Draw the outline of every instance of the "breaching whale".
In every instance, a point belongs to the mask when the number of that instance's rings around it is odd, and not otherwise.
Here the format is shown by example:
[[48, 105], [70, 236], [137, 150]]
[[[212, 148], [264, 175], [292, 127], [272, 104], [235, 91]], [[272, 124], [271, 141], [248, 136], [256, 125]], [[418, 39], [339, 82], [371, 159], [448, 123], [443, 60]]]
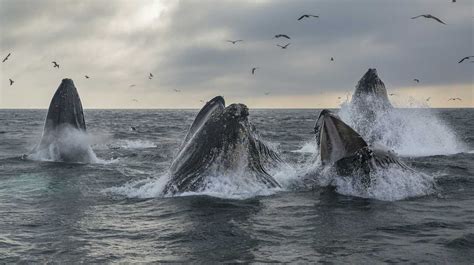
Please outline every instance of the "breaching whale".
[[351, 104], [361, 110], [387, 109], [393, 108], [388, 98], [387, 89], [386, 91], [385, 85], [378, 75], [376, 69], [370, 68], [363, 76], [359, 81], [357, 85], [353, 96], [351, 102]]
[[63, 79], [60, 85], [56, 91], [50, 103], [44, 126], [42, 137], [40, 142], [28, 156], [29, 158], [63, 162], [79, 162], [84, 163], [91, 162], [95, 159], [95, 155], [84, 137], [86, 131], [86, 127], [81, 100], [72, 79]]
[[204, 190], [210, 178], [230, 174], [234, 178], [242, 178], [237, 181], [248, 183], [270, 188], [280, 187], [279, 183], [270, 175], [269, 170], [279, 165], [282, 161], [278, 154], [265, 144], [260, 138], [255, 128], [248, 120], [249, 110], [244, 104], [233, 104], [225, 107], [225, 101], [221, 96], [217, 96], [205, 104], [197, 115], [188, 132], [170, 168], [170, 178], [164, 189], [165, 194], [172, 194], [184, 192], [198, 192]]
[[338, 175], [359, 177], [364, 185], [370, 185], [371, 179], [370, 175], [378, 170], [387, 168], [392, 166], [413, 171], [408, 166], [398, 159], [395, 153], [380, 146], [373, 146], [368, 144], [361, 135], [345, 123], [335, 114], [326, 109], [321, 112], [314, 128], [316, 136], [316, 140], [320, 150], [321, 161], [323, 166], [330, 166], [334, 167]]
[[376, 69], [370, 68], [359, 81], [353, 94], [351, 102], [342, 106], [340, 113], [353, 127], [356, 131], [362, 135], [369, 143], [382, 142], [387, 145], [392, 146], [396, 145], [400, 136], [395, 134], [398, 130], [390, 130], [394, 124], [401, 124], [403, 122], [393, 116], [394, 109], [388, 97], [385, 85], [378, 75]]

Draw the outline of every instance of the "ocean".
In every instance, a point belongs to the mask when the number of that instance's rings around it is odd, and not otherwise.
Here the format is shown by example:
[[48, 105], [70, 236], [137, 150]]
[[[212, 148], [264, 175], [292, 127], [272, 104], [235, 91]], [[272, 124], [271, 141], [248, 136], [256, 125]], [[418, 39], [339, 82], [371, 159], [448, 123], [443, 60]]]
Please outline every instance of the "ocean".
[[267, 262], [357, 264], [391, 263], [472, 264], [474, 257], [474, 109], [405, 109], [400, 117], [407, 117], [407, 125], [396, 133], [404, 138], [391, 146], [407, 164], [425, 176], [431, 187], [426, 187], [414, 176], [386, 175], [390, 180], [366, 193], [352, 190], [343, 183], [332, 188], [319, 181], [316, 185], [299, 185], [300, 173], [313, 166], [315, 148], [313, 129], [320, 110], [251, 109], [249, 118], [266, 141], [280, 152], [288, 166], [274, 177], [283, 184], [281, 189], [240, 191], [226, 189], [226, 183], [215, 183], [214, 189], [171, 197], [160, 194], [168, 169], [198, 110], [87, 110], [85, 114], [88, 136], [82, 140], [91, 144], [97, 158], [93, 164], [80, 164], [25, 160], [21, 156], [30, 152], [41, 137], [46, 110], [0, 110], [0, 263], [112, 263], [157, 262], [210, 263], [223, 262], [262, 263]]

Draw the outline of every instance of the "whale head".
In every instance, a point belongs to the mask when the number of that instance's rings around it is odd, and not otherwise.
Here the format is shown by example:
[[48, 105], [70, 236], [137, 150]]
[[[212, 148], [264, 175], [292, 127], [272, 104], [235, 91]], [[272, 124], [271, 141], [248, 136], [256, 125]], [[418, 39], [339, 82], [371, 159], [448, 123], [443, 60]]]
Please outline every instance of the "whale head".
[[170, 168], [171, 178], [165, 188], [165, 193], [173, 193], [191, 191], [200, 191], [204, 189], [206, 181], [210, 175], [225, 175], [230, 172], [246, 172], [237, 177], [242, 178], [248, 178], [249, 182], [259, 183], [266, 187], [280, 187], [268, 172], [269, 167], [281, 162], [279, 155], [265, 144], [260, 138], [255, 128], [248, 120], [249, 114], [248, 106], [241, 104], [232, 104], [226, 107], [222, 97], [215, 97], [206, 104], [197, 115], [181, 147]]
[[90, 147], [86, 134], [86, 127], [82, 105], [78, 92], [74, 84], [73, 80], [67, 78], [62, 80], [51, 101], [45, 121], [43, 133], [40, 142], [27, 157], [37, 160], [43, 160], [61, 162], [73, 162], [86, 163], [96, 160], [95, 155]]

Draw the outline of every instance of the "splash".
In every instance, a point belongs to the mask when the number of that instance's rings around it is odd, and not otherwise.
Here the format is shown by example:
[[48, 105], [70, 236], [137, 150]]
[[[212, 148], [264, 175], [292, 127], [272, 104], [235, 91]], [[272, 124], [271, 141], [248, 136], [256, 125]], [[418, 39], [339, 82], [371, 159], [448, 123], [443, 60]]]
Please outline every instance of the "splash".
[[90, 136], [83, 131], [68, 126], [57, 130], [53, 136], [54, 138], [46, 144], [41, 143], [26, 157], [29, 159], [39, 161], [61, 162], [84, 163], [105, 163], [105, 161], [98, 159], [90, 146], [92, 141]]
[[334, 173], [329, 170], [325, 171], [319, 181], [322, 186], [326, 186], [328, 185], [335, 186], [336, 190], [340, 194], [387, 201], [393, 201], [400, 200], [412, 197], [416, 197], [425, 196], [431, 194], [435, 191], [435, 185], [434, 178], [425, 174], [420, 173], [413, 171], [406, 170], [396, 167], [390, 167], [386, 169], [381, 169], [371, 175], [371, 180], [372, 184], [368, 187], [365, 187], [358, 178], [352, 177], [347, 177], [335, 176]]
[[124, 196], [128, 198], [138, 198], [143, 199], [148, 198], [163, 197], [163, 191], [168, 179], [168, 175], [164, 175], [156, 179], [152, 178], [130, 182], [118, 187], [113, 187], [105, 189], [102, 192], [106, 194]]
[[179, 196], [189, 196], [204, 195], [221, 198], [242, 200], [258, 196], [268, 196], [281, 191], [292, 185], [292, 181], [296, 176], [296, 171], [289, 164], [284, 164], [266, 169], [267, 173], [273, 177], [282, 187], [270, 187], [261, 181], [254, 171], [249, 170], [247, 152], [243, 151], [244, 145], [234, 149], [233, 155], [229, 156], [222, 153], [209, 168], [203, 177], [204, 181], [202, 187], [199, 191], [178, 193], [174, 195], [165, 192], [165, 188], [171, 177], [169, 171], [156, 178], [130, 182], [120, 187], [107, 188], [104, 192], [129, 198], [147, 198]]
[[339, 111], [339, 115], [343, 121], [347, 123], [362, 135], [362, 137], [372, 143], [378, 143], [386, 146], [403, 156], [419, 156], [446, 155], [458, 153], [465, 151], [466, 147], [458, 138], [452, 129], [442, 120], [435, 115], [431, 109], [414, 109], [378, 108], [375, 104], [370, 107], [375, 108], [369, 112], [373, 114], [368, 117], [366, 112], [358, 110], [355, 106], [348, 103], [344, 103]]
[[123, 196], [130, 198], [138, 198], [143, 199], [150, 198], [192, 196], [200, 196], [204, 195], [221, 198], [230, 199], [239, 199], [241, 200], [251, 198], [257, 196], [266, 196], [271, 195], [281, 190], [281, 188], [269, 188], [258, 185], [251, 181], [238, 181], [242, 180], [242, 176], [238, 176], [230, 174], [207, 176], [206, 185], [202, 191], [196, 192], [186, 192], [173, 195], [164, 193], [164, 189], [170, 178], [169, 173], [156, 178], [130, 182], [122, 186], [109, 188], [103, 190], [104, 193], [109, 194]]
[[417, 197], [429, 195], [435, 192], [435, 182], [434, 177], [412, 170], [398, 167], [394, 165], [385, 169], [378, 169], [370, 175], [372, 184], [367, 188], [358, 177], [340, 176], [335, 172], [334, 168], [322, 165], [318, 145], [314, 142], [315, 152], [300, 163], [303, 165], [298, 175], [307, 177], [302, 179], [302, 184], [308, 187], [335, 187], [335, 191], [340, 194], [345, 195], [387, 201], [392, 201], [401, 200], [412, 197]]
[[317, 146], [314, 140], [310, 142], [305, 142], [301, 148], [296, 150], [292, 150], [291, 152], [296, 153], [315, 153], [317, 150]]

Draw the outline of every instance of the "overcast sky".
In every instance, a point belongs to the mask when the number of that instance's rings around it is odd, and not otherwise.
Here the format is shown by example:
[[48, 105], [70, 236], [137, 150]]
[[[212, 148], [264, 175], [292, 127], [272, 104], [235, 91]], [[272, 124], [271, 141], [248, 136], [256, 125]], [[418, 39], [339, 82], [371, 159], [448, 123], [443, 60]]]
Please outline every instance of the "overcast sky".
[[[85, 108], [196, 108], [202, 106], [201, 100], [206, 100], [216, 95], [223, 95], [227, 103], [240, 102], [252, 107], [285, 107], [306, 108], [337, 107], [348, 93], [352, 93], [357, 82], [369, 67], [377, 69], [388, 90], [395, 105], [406, 106], [423, 103], [427, 97], [431, 97], [429, 104], [433, 107], [474, 107], [473, 62], [456, 63], [464, 56], [473, 55], [474, 0], [458, 0], [456, 4], [448, 0], [362, 0], [292, 1], [152, 0], [119, 1], [105, 0], [78, 1], [58, 0], [0, 0], [0, 58], [12, 53], [9, 59], [0, 65], [0, 108], [47, 108], [54, 92], [63, 78], [70, 77], [74, 80]], [[409, 19], [414, 16], [428, 13], [441, 18], [447, 25], [425, 18]], [[292, 39], [271, 39], [278, 33], [288, 34]], [[314, 14], [321, 17], [297, 20], [304, 13]], [[290, 46], [284, 51], [275, 45], [290, 42]], [[462, 97], [462, 102], [447, 101], [449, 97]], [[226, 39], [244, 39], [233, 46]], [[51, 61], [58, 61], [60, 68], [53, 68]], [[259, 67], [254, 75], [250, 74], [252, 67]], [[147, 79], [150, 72], [154, 74], [154, 79]], [[12, 87], [9, 83], [10, 78], [15, 81]]]

